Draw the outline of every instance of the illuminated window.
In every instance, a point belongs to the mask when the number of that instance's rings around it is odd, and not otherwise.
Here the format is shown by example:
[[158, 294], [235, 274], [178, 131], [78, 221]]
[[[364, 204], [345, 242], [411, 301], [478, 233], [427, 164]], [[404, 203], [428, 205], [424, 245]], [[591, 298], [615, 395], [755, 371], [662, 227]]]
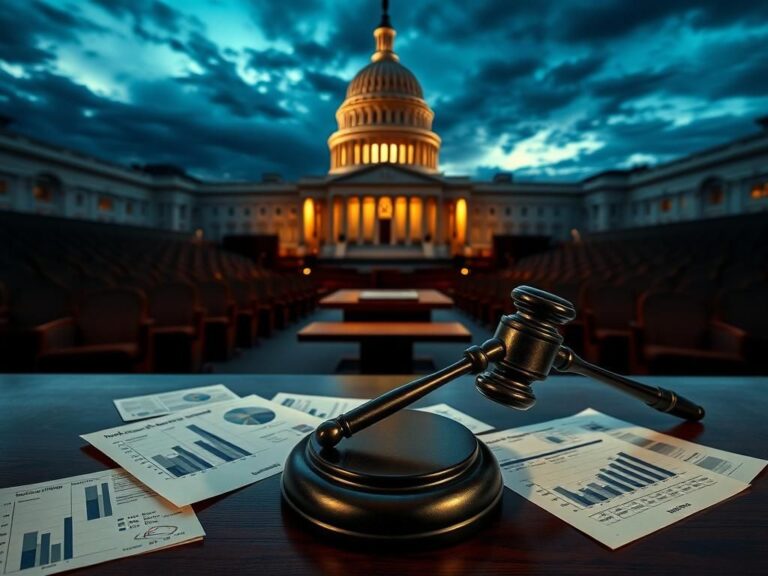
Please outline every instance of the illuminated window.
[[385, 163], [389, 161], [389, 146], [386, 144], [382, 144], [380, 147], [380, 161], [381, 163]]
[[407, 163], [409, 164], [413, 164], [414, 162], [414, 145], [409, 143], [408, 148], [408, 158]]
[[391, 145], [390, 143], [390, 149], [389, 154], [390, 162], [395, 163], [399, 162], [398, 161], [398, 148], [397, 144], [392, 143]]
[[660, 206], [661, 212], [665, 213], [671, 211], [672, 207], [672, 203], [671, 199], [667, 198], [665, 198], [661, 200]]
[[399, 162], [404, 164], [407, 160], [406, 149], [406, 145], [404, 144], [400, 144], [399, 149]]
[[112, 198], [105, 196], [100, 196], [98, 203], [98, 207], [99, 211], [105, 212], [109, 212], [113, 211], [114, 207], [114, 203]]
[[762, 184], [756, 184], [752, 189], [750, 195], [751, 199], [756, 200], [765, 199], [763, 198], [768, 198], [768, 182]]
[[8, 189], [8, 185], [6, 181], [4, 180], [0, 180], [0, 195], [3, 195], [7, 193]]
[[49, 203], [53, 200], [53, 187], [52, 183], [44, 180], [38, 180], [35, 184], [33, 188], [33, 196], [38, 202], [42, 202]]
[[708, 195], [708, 200], [710, 204], [714, 205], [718, 205], [722, 204], [724, 197], [724, 193], [721, 187], [717, 186], [710, 189]]
[[341, 165], [344, 166], [347, 164], [347, 158], [346, 147], [342, 147], [341, 150]]
[[357, 142], [354, 146], [354, 164], [357, 165], [361, 163], [361, 151], [360, 146]]
[[363, 163], [365, 164], [369, 164], [370, 162], [370, 147], [368, 143], [365, 143], [363, 147]]
[[371, 163], [375, 164], [379, 163], [379, 144], [375, 143], [371, 145]]

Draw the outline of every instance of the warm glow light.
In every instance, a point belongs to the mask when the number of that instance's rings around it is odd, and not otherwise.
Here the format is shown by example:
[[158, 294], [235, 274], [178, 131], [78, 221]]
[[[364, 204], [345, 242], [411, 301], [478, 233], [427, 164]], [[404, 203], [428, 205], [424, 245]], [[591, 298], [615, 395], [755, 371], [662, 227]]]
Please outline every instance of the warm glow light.
[[394, 143], [390, 144], [390, 150], [389, 154], [390, 162], [395, 163], [399, 162], [398, 161], [398, 148], [397, 144]]
[[467, 209], [467, 203], [465, 199], [461, 198], [456, 203], [456, 214], [455, 218], [456, 228], [456, 232], [455, 236], [458, 243], [463, 244], [466, 242]]
[[581, 236], [580, 232], [576, 229], [575, 228], [571, 230], [571, 235], [572, 239], [576, 244], [581, 243]]
[[357, 165], [361, 163], [361, 154], [360, 145], [355, 143], [354, 148], [354, 164]]
[[410, 235], [412, 240], [417, 241], [421, 241], [423, 235], [422, 226], [423, 204], [421, 198], [415, 197], [410, 199], [410, 204], [409, 208], [410, 216]]
[[375, 229], [376, 201], [374, 197], [365, 197], [363, 201], [363, 237], [366, 242], [373, 242]]
[[347, 207], [347, 232], [348, 230], [347, 239], [348, 241], [357, 240], [359, 233], [360, 203], [359, 198], [355, 197], [349, 199]]
[[371, 145], [371, 163], [375, 164], [379, 163], [379, 147], [378, 143], [375, 143]]
[[394, 232], [395, 240], [398, 241], [405, 240], [406, 234], [406, 222], [408, 206], [407, 198], [403, 197], [397, 197], [395, 203], [395, 219]]
[[198, 240], [202, 240], [204, 237], [204, 233], [203, 229], [199, 228], [195, 230], [195, 238]]
[[467, 276], [471, 273], [470, 272], [469, 268], [466, 267], [462, 267], [460, 270], [460, 274], [463, 276]]
[[306, 276], [307, 276], [311, 275], [312, 271], [310, 267], [304, 267], [302, 271], [302, 274]]
[[380, 159], [381, 163], [385, 163], [389, 161], [389, 146], [386, 144], [382, 144], [380, 147]]
[[365, 164], [369, 164], [370, 162], [370, 148], [369, 144], [365, 143], [363, 147], [363, 163]]
[[315, 237], [315, 210], [313, 198], [306, 198], [303, 204], [304, 234], [305, 241], [309, 241]]

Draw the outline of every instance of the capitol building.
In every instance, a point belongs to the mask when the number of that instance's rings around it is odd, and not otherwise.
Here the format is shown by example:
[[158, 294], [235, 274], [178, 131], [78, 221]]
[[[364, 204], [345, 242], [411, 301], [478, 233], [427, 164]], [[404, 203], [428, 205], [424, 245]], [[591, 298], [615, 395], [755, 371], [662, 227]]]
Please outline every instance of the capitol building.
[[488, 182], [443, 174], [440, 169], [441, 138], [432, 130], [435, 113], [428, 105], [417, 77], [400, 61], [395, 49], [396, 32], [386, 11], [374, 32], [375, 48], [370, 61], [352, 80], [336, 115], [338, 129], [328, 139], [330, 160], [327, 175], [288, 182], [275, 175], [265, 175], [260, 182], [211, 182], [189, 177], [183, 170], [169, 166], [124, 167], [23, 137], [0, 125], [0, 210], [12, 211], [187, 232], [216, 242], [233, 235], [277, 235], [281, 255], [315, 254], [324, 259], [432, 259], [463, 255], [489, 256], [496, 236], [536, 236], [562, 240], [589, 233], [746, 213], [768, 209], [768, 123], [763, 122], [752, 135], [657, 166], [626, 170], [610, 170], [573, 183], [519, 182], [510, 174], [498, 174]]

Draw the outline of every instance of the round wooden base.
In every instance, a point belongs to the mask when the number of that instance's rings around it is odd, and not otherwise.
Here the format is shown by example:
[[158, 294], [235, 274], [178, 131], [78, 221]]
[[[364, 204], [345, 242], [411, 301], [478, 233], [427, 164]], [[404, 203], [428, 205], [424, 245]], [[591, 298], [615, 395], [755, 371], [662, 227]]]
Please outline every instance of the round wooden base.
[[350, 538], [414, 541], [453, 541], [473, 532], [491, 518], [501, 502], [503, 483], [498, 465], [490, 450], [463, 426], [442, 416], [410, 410], [403, 410], [343, 441], [334, 448], [322, 448], [311, 434], [295, 447], [287, 459], [282, 479], [282, 492], [285, 502], [309, 523], [327, 533]]

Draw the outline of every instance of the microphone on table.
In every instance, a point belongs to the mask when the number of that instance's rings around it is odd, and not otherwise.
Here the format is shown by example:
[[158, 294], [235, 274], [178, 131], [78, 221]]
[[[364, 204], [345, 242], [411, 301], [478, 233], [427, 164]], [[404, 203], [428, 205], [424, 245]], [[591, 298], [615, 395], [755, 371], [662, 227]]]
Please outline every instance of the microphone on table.
[[535, 403], [532, 383], [546, 379], [551, 371], [584, 374], [642, 400], [655, 409], [689, 420], [700, 420], [705, 409], [667, 389], [641, 384], [586, 362], [565, 346], [557, 328], [575, 318], [575, 309], [570, 302], [535, 288], [521, 286], [511, 292], [517, 312], [502, 317], [493, 337], [482, 344], [469, 347], [461, 360], [443, 369], [392, 390], [356, 408], [324, 423], [294, 446], [285, 464], [281, 482], [283, 501], [311, 528], [328, 537], [380, 543], [449, 543], [469, 535], [488, 522], [500, 509], [504, 486], [500, 468], [491, 450], [464, 426], [440, 415], [403, 409], [435, 389], [465, 374], [478, 374], [475, 387], [490, 400], [524, 411]]
[[333, 447], [342, 440], [402, 409], [439, 387], [460, 376], [467, 374], [477, 374], [476, 387], [484, 396], [496, 402], [520, 410], [528, 410], [536, 401], [532, 386], [535, 381], [545, 380], [553, 369], [558, 372], [580, 374], [610, 385], [645, 402], [654, 409], [689, 420], [701, 420], [706, 413], [702, 407], [667, 389], [643, 384], [601, 368], [582, 359], [566, 346], [557, 328], [574, 319], [577, 312], [571, 303], [550, 293], [527, 286], [520, 286], [512, 291], [512, 297], [518, 312], [502, 317], [493, 337], [479, 346], [473, 346], [467, 349], [462, 360], [433, 374], [396, 388], [350, 411], [320, 425], [315, 432], [318, 442], [324, 447]]

